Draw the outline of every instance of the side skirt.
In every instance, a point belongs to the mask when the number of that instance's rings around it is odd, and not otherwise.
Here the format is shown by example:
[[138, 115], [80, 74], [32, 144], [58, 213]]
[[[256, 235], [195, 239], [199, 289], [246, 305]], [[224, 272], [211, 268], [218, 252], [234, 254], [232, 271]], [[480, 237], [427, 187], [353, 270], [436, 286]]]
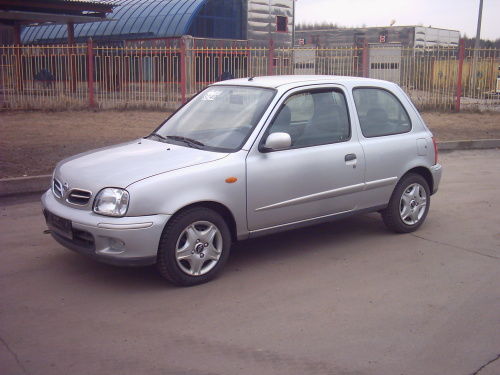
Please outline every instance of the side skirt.
[[309, 219], [294, 222], [260, 229], [249, 232], [248, 238], [254, 238], [285, 231], [300, 228], [319, 224], [333, 221], [360, 214], [379, 211], [387, 207], [387, 205], [378, 205], [380, 206], [371, 207], [359, 210], [351, 210]]

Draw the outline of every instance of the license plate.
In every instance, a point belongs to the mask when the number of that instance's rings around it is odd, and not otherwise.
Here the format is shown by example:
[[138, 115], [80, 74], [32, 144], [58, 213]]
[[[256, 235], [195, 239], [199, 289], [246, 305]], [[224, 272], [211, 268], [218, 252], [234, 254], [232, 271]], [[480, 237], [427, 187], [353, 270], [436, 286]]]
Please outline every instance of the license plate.
[[73, 235], [72, 234], [72, 225], [71, 221], [58, 216], [46, 210], [45, 209], [44, 213], [46, 220], [47, 225], [49, 229], [54, 231], [68, 238], [72, 239]]

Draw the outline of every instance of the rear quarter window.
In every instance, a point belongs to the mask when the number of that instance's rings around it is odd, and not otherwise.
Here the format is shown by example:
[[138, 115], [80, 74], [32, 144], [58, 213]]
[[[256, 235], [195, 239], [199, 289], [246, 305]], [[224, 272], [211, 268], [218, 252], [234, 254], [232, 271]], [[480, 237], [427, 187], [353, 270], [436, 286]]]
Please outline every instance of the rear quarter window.
[[396, 96], [388, 91], [380, 88], [368, 88], [354, 88], [353, 95], [360, 124], [362, 133], [366, 137], [374, 137], [391, 135], [405, 133], [410, 131], [412, 127], [410, 118], [406, 110]]

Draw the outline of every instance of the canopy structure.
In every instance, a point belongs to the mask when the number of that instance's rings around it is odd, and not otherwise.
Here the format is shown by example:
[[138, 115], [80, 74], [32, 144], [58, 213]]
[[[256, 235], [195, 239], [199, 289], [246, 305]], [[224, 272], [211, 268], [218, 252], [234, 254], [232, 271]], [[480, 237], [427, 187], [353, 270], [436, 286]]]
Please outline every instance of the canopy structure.
[[73, 43], [74, 25], [77, 24], [107, 20], [106, 15], [113, 11], [113, 5], [109, 2], [86, 1], [72, 0], [0, 0], [0, 24], [3, 30], [9, 30], [13, 33], [12, 42], [19, 45], [21, 41], [21, 30], [23, 26], [50, 24], [52, 28], [55, 25], [61, 29], [65, 29], [66, 37], [69, 43]]
[[[203, 37], [241, 39], [244, 35], [244, 0], [123, 0], [110, 2], [115, 6], [111, 22], [100, 22], [77, 25], [75, 27], [75, 40], [84, 41], [89, 38], [99, 41], [177, 37], [184, 35]], [[25, 28], [22, 37], [22, 43], [55, 43], [63, 41], [67, 38], [67, 29], [60, 25], [52, 25]]]

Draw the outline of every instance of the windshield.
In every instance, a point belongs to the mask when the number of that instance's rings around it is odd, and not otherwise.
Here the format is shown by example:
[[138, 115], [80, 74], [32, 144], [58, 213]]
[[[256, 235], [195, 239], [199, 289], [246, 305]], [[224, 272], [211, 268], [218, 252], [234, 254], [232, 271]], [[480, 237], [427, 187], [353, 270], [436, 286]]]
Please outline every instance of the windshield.
[[204, 90], [168, 119], [150, 136], [161, 141], [192, 147], [217, 151], [236, 151], [242, 146], [261, 117], [275, 93], [273, 89], [239, 86], [213, 86]]

